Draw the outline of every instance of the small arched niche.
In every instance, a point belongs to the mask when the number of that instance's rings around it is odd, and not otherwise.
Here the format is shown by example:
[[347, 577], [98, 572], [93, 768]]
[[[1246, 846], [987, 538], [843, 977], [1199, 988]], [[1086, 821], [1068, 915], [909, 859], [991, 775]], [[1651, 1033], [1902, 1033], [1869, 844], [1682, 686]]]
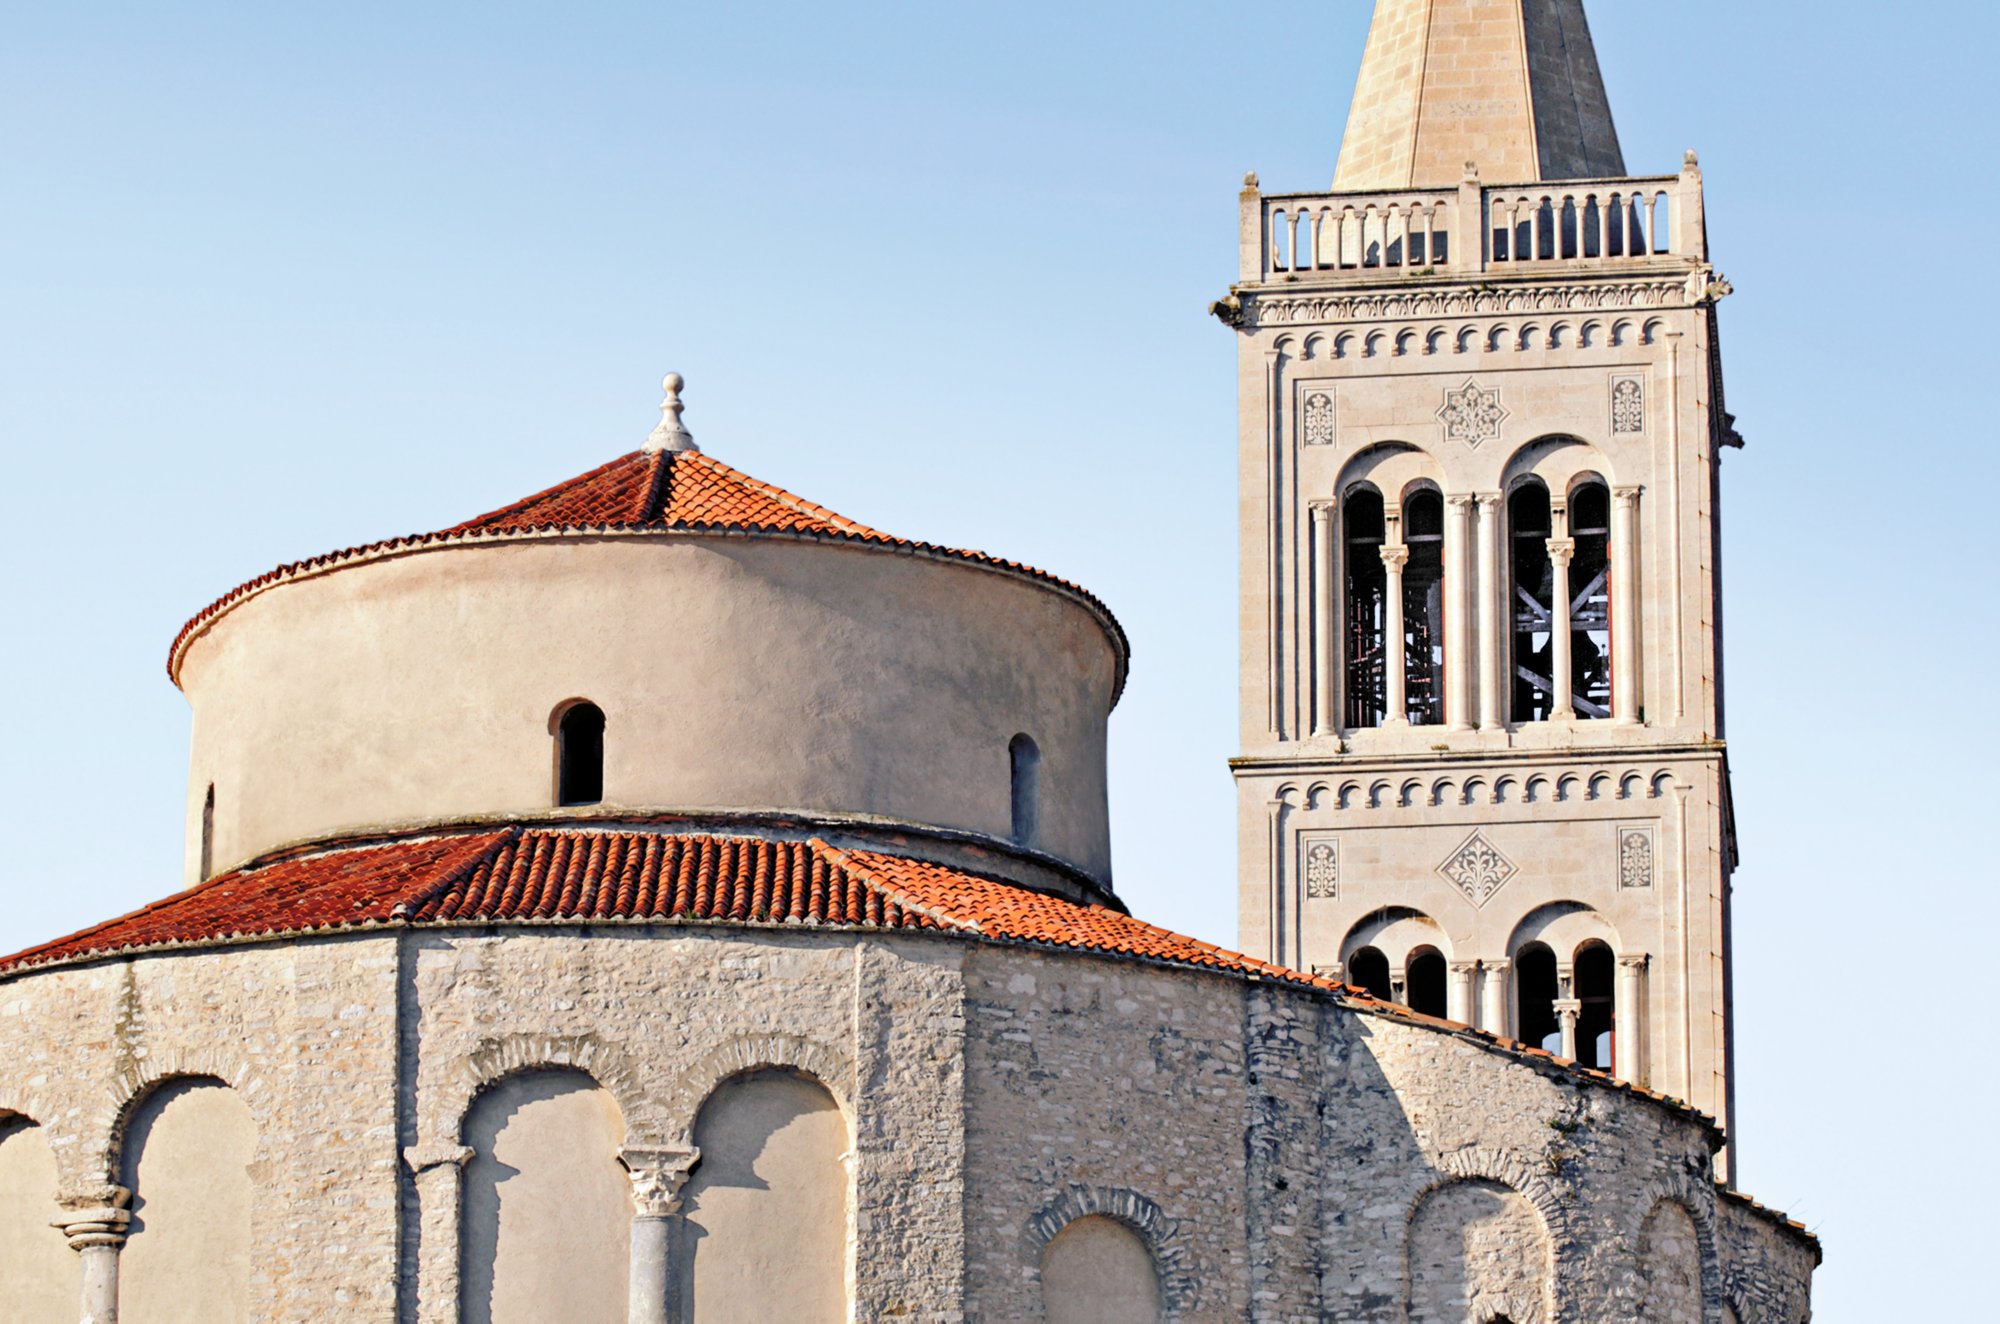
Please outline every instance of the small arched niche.
[[1126, 1224], [1105, 1215], [1090, 1215], [1071, 1220], [1043, 1249], [1040, 1265], [1041, 1290], [1046, 1324], [1158, 1324], [1164, 1313], [1156, 1260], [1143, 1238]]
[[1524, 1196], [1504, 1184], [1484, 1180], [1454, 1180], [1423, 1195], [1410, 1220], [1408, 1236], [1408, 1317], [1413, 1321], [1489, 1321], [1502, 1318], [1522, 1324], [1542, 1324], [1550, 1274], [1550, 1240], [1540, 1215]]
[[1703, 1318], [1700, 1241], [1696, 1224], [1684, 1206], [1669, 1198], [1655, 1204], [1640, 1227], [1639, 1250], [1643, 1294], [1638, 1319], [1645, 1324], [1674, 1324]]
[[846, 1263], [850, 1199], [844, 1157], [852, 1145], [847, 1122], [832, 1094], [816, 1080], [798, 1073], [773, 1069], [740, 1074], [717, 1087], [700, 1109], [693, 1136], [701, 1157], [688, 1186], [673, 1279], [683, 1286], [678, 1318], [688, 1324], [836, 1324], [849, 1318]]
[[554, 738], [555, 776], [555, 799], [557, 806], [581, 806], [601, 803], [604, 797], [604, 740], [606, 720], [602, 709], [588, 700], [576, 699], [559, 706], [552, 717], [551, 725]]
[[0, 1114], [0, 1324], [75, 1324], [79, 1297], [79, 1258], [69, 1249], [65, 1236], [50, 1224], [56, 1200], [57, 1172], [54, 1156], [40, 1127], [26, 1117]]
[[167, 1080], [142, 1099], [127, 1121], [122, 1147], [121, 1182], [132, 1191], [130, 1233], [119, 1260], [119, 1306], [123, 1318], [160, 1324], [245, 1324], [254, 1318], [250, 1303], [253, 1188], [248, 1168], [257, 1147], [257, 1128], [249, 1110], [234, 1090], [212, 1077]]
[[462, 1135], [473, 1154], [465, 1167], [461, 1243], [461, 1319], [467, 1324], [535, 1324], [552, 1319], [623, 1320], [628, 1300], [628, 1255], [632, 1209], [628, 1182], [616, 1156], [624, 1138], [624, 1122], [615, 1101], [587, 1075], [569, 1070], [538, 1070], [507, 1077], [481, 1094], [467, 1112]]

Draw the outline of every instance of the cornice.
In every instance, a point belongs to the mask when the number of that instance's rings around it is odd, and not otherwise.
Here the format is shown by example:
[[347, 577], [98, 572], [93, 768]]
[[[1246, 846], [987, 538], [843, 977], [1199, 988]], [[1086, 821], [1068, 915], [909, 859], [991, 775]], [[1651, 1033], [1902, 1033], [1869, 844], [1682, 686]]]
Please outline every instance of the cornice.
[[1514, 284], [1467, 282], [1397, 289], [1283, 290], [1269, 286], [1238, 286], [1230, 301], [1238, 329], [1253, 330], [1268, 327], [1444, 317], [1691, 309], [1701, 306], [1710, 283], [1699, 269], [1693, 276], [1683, 273], [1613, 279], [1571, 279]]

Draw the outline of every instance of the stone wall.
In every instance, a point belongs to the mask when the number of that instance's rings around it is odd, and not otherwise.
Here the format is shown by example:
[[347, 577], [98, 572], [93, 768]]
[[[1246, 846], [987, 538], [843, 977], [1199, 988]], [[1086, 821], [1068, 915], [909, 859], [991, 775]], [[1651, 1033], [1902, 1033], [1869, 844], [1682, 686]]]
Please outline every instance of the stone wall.
[[[249, 1178], [249, 1318], [458, 1322], [461, 1265], [478, 1263], [482, 1152], [524, 1173], [551, 1154], [506, 1148], [533, 1132], [541, 1081], [573, 1080], [609, 1122], [592, 1146], [604, 1190], [601, 1234], [616, 1236], [613, 1163], [631, 1172], [631, 1279], [641, 1281], [647, 1226], [696, 1237], [739, 1196], [711, 1196], [689, 1149], [706, 1138], [725, 1167], [736, 1123], [702, 1111], [724, 1083], [774, 1071], [829, 1099], [851, 1144], [841, 1208], [814, 1194], [785, 1207], [812, 1211], [792, 1243], [769, 1204], [751, 1211], [772, 1228], [775, 1272], [821, 1273], [836, 1221], [840, 1289], [861, 1319], [1010, 1322], [1044, 1318], [1043, 1258], [1064, 1229], [1092, 1217], [1122, 1224], [1151, 1254], [1166, 1319], [1291, 1321], [1450, 1318], [1451, 1301], [1514, 1301], [1515, 1321], [1638, 1319], [1650, 1236], [1662, 1200], [1686, 1210], [1707, 1318], [1802, 1319], [1813, 1251], [1761, 1213], [1718, 1199], [1709, 1178], [1711, 1132], [1690, 1115], [1418, 1023], [1350, 1010], [1313, 991], [1127, 961], [934, 937], [839, 931], [548, 927], [411, 931], [163, 954], [19, 976], [0, 983], [0, 1114], [32, 1119], [54, 1162], [46, 1216], [115, 1223], [126, 1126], [168, 1080], [220, 1081], [255, 1124], [251, 1161], [215, 1153]], [[827, 1146], [801, 1133], [753, 1175], [782, 1195]], [[1546, 1271], [1483, 1250], [1499, 1225], [1546, 1238]], [[699, 1284], [704, 1270], [682, 1241], [661, 1266]], [[533, 1257], [500, 1265], [495, 1278], [537, 1272]]]

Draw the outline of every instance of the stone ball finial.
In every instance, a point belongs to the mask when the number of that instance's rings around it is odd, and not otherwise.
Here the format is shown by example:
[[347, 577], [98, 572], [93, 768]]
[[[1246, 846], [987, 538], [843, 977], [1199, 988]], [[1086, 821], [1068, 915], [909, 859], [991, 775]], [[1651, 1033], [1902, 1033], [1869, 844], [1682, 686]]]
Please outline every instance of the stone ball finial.
[[1253, 191], [1259, 188], [1260, 184], [1258, 173], [1253, 170], [1245, 174], [1243, 181], [1243, 187], [1245, 191]]
[[660, 406], [662, 417], [647, 439], [645, 449], [649, 451], [693, 451], [698, 449], [691, 434], [680, 421], [684, 407], [680, 394], [685, 384], [683, 376], [676, 372], [670, 372], [662, 378], [664, 397]]

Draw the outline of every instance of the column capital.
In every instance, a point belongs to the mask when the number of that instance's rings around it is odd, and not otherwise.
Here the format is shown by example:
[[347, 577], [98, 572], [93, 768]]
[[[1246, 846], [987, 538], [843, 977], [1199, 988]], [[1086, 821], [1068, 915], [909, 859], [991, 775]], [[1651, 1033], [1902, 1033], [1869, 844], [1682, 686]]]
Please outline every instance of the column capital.
[[1487, 509], [1497, 509], [1503, 501], [1503, 493], [1496, 491], [1487, 491], [1474, 494], [1474, 498], [1481, 507]]
[[1402, 544], [1386, 544], [1379, 549], [1380, 558], [1385, 567], [1398, 570], [1406, 564], [1410, 555], [1408, 547]]
[[1619, 955], [1617, 959], [1618, 966], [1635, 971], [1643, 971], [1648, 967], [1650, 959], [1649, 955], [1645, 953]]
[[1469, 975], [1475, 972], [1478, 967], [1478, 962], [1471, 960], [1456, 960], [1448, 962], [1448, 971], [1453, 975]]
[[1582, 1004], [1579, 999], [1571, 998], [1559, 998], [1552, 1001], [1552, 1007], [1559, 1018], [1573, 1019], [1580, 1016]]
[[1575, 549], [1574, 539], [1566, 538], [1551, 538], [1546, 541], [1547, 553], [1552, 561], [1565, 566], [1571, 562]]
[[1322, 522], [1330, 519], [1334, 513], [1337, 503], [1332, 497], [1325, 498], [1313, 498], [1308, 501], [1308, 508], [1313, 519]]
[[124, 1243], [131, 1218], [128, 1206], [132, 1191], [121, 1186], [110, 1185], [62, 1197], [58, 1202], [63, 1212], [50, 1223], [65, 1235], [71, 1249], [80, 1253], [87, 1248], [105, 1246], [118, 1247]]
[[1468, 493], [1457, 493], [1446, 496], [1445, 500], [1448, 505], [1460, 510], [1469, 511], [1480, 499], [1476, 494]]
[[1505, 958], [1484, 958], [1479, 961], [1480, 967], [1490, 973], [1504, 973], [1510, 968], [1510, 961]]
[[636, 1212], [643, 1217], [666, 1218], [678, 1213], [681, 1207], [680, 1194], [700, 1156], [696, 1148], [632, 1146], [620, 1150], [619, 1157], [629, 1176]]
[[420, 1174], [431, 1169], [448, 1166], [463, 1167], [474, 1157], [474, 1151], [471, 1147], [456, 1143], [442, 1142], [431, 1142], [408, 1146], [403, 1151], [403, 1159], [412, 1172]]
[[1613, 486], [1612, 495], [1615, 501], [1627, 505], [1636, 505], [1645, 487], [1639, 484]]

